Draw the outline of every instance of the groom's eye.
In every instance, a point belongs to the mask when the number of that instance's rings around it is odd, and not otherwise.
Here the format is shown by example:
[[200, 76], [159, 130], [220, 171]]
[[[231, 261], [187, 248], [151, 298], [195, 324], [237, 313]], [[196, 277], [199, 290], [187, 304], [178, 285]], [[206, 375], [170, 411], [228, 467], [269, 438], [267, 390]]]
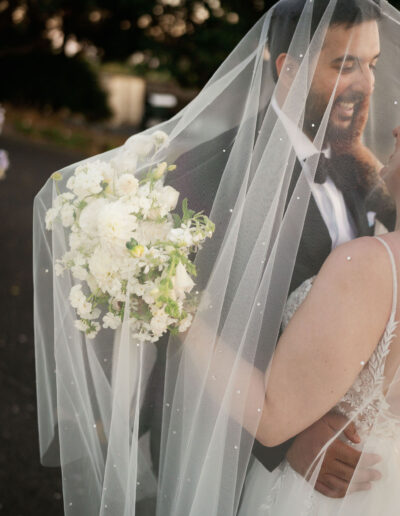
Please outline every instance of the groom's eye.
[[340, 73], [348, 73], [354, 71], [357, 62], [355, 58], [351, 56], [346, 57], [341, 57], [334, 60], [333, 63], [334, 68]]

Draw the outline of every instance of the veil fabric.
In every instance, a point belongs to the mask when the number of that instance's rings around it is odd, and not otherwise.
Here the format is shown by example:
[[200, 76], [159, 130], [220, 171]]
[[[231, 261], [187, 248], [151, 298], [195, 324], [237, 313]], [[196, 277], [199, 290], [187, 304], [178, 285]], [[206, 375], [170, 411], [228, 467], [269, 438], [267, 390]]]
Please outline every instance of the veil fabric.
[[[400, 121], [400, 70], [397, 65], [399, 50], [400, 14], [385, 0], [378, 5], [371, 0], [282, 0], [258, 21], [190, 104], [170, 120], [131, 138], [122, 147], [62, 169], [56, 183], [51, 177], [34, 200], [34, 236], [35, 334], [40, 447], [43, 464], [62, 467], [65, 515], [72, 516], [107, 516], [155, 515], [166, 516], [235, 515], [238, 510], [257, 435], [268, 384], [267, 370], [276, 348], [288, 294], [316, 273], [333, 247], [329, 239], [308, 226], [322, 154], [326, 154], [343, 174], [334, 180], [347, 202], [356, 191], [361, 208], [390, 227], [390, 207], [378, 174], [378, 161], [386, 161], [393, 148], [392, 130]], [[215, 233], [196, 254], [195, 290], [199, 293], [199, 303], [190, 328], [182, 334], [161, 337], [157, 342], [141, 341], [130, 328], [131, 321], [125, 317], [119, 330], [103, 329], [91, 339], [75, 326], [77, 315], [69, 300], [72, 286], [82, 283], [68, 271], [57, 275], [57, 263], [70, 248], [70, 230], [57, 218], [51, 231], [46, 226], [46, 215], [59, 195], [70, 191], [67, 185], [78, 165], [121, 162], [140, 180], [151, 166], [164, 162], [178, 166], [166, 178], [195, 211], [204, 210], [215, 224]], [[380, 55], [376, 65], [374, 92], [370, 99], [361, 86], [342, 87], [347, 76], [358, 74], [357, 84], [373, 79], [365, 77], [365, 66], [346, 50], [336, 67], [335, 80], [321, 91], [320, 59], [326, 49], [330, 29], [343, 27], [344, 49], [353, 48], [361, 26], [378, 24]], [[141, 138], [152, 138], [156, 130], [168, 134], [168, 141], [136, 166], [135, 147]], [[355, 237], [374, 230], [359, 219], [358, 210], [351, 210], [350, 224]], [[329, 441], [309, 468], [315, 467], [306, 487], [313, 488]], [[352, 154], [352, 140], [358, 138], [367, 154], [366, 161]], [[298, 132], [308, 137], [308, 156], [299, 157]], [[348, 131], [335, 131], [334, 119], [352, 118]], [[278, 81], [274, 60], [283, 52], [288, 54]], [[321, 245], [327, 252], [315, 261], [310, 250]], [[398, 371], [388, 391], [396, 401]], [[280, 38], [290, 31], [290, 41], [285, 51]], [[368, 120], [358, 121], [367, 102]], [[305, 231], [313, 238], [304, 251]], [[344, 515], [349, 495], [340, 503]], [[125, 313], [129, 313], [130, 298], [127, 293]], [[307, 495], [298, 514], [307, 509]], [[400, 416], [398, 402], [390, 403]], [[371, 449], [367, 438], [362, 451]], [[350, 73], [346, 57], [354, 64]], [[379, 409], [374, 424], [379, 425]]]

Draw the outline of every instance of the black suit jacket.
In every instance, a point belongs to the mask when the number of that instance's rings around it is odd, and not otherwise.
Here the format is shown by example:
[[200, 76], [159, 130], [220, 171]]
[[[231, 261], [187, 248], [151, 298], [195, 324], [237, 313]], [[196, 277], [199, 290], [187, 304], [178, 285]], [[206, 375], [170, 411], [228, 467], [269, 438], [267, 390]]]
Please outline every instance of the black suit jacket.
[[[219, 152], [208, 152], [209, 142], [203, 144], [177, 159], [177, 171], [170, 174], [166, 180], [180, 192], [180, 200], [188, 196], [190, 208], [196, 211], [210, 212], [229, 153], [220, 152], [221, 148], [229, 149], [235, 139], [236, 129], [223, 134], [213, 141], [214, 146]], [[332, 249], [332, 242], [326, 225], [314, 199], [311, 195], [292, 276], [289, 294], [307, 279], [317, 274]], [[169, 336], [164, 336], [157, 344], [158, 353], [156, 363], [151, 376], [144, 406], [146, 411], [141, 418], [141, 432], [151, 429], [151, 442], [154, 471], [158, 472], [163, 394], [162, 390], [166, 358], [166, 344]], [[395, 213], [392, 207], [387, 207], [387, 198], [377, 195], [368, 200], [356, 180], [343, 189], [343, 194], [346, 205], [353, 218], [358, 236], [373, 235], [374, 227], [368, 225], [367, 210], [377, 211], [377, 218], [390, 229], [394, 228], [395, 220]], [[283, 459], [292, 441], [291, 440], [277, 447], [268, 448], [255, 441], [253, 454], [266, 468], [272, 471]], [[288, 192], [287, 203], [293, 194], [295, 186], [302, 171], [301, 163], [297, 161]], [[352, 178], [351, 169], [347, 177]], [[263, 361], [261, 356], [259, 362], [262, 366]]]

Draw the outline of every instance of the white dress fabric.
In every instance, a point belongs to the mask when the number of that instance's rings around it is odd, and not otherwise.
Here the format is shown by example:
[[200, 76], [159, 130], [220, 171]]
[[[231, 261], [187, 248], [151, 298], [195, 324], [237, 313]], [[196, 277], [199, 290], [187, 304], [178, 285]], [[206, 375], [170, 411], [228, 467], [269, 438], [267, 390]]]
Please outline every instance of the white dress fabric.
[[[354, 420], [362, 442], [367, 439], [368, 451], [379, 455], [382, 459], [374, 468], [382, 472], [382, 479], [373, 482], [371, 490], [352, 493], [346, 496], [345, 500], [329, 498], [317, 492], [284, 460], [277, 469], [271, 473], [255, 458], [247, 476], [239, 516], [376, 516], [381, 513], [387, 516], [398, 516], [400, 508], [400, 420], [391, 412], [384, 395], [383, 386], [385, 362], [396, 330], [397, 274], [393, 254], [386, 242], [377, 237], [388, 250], [393, 270], [393, 301], [391, 314], [384, 333], [374, 352], [346, 394], [333, 409], [351, 419], [357, 414]], [[308, 294], [315, 278], [309, 278], [288, 299], [282, 324], [284, 328]]]

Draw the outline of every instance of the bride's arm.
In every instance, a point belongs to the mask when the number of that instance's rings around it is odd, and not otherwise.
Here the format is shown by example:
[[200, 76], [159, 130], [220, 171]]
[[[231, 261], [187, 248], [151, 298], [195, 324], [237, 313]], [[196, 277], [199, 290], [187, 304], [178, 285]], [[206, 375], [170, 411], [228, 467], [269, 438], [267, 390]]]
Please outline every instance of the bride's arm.
[[321, 270], [307, 298], [292, 319], [279, 341], [274, 357], [267, 373], [267, 392], [256, 437], [266, 446], [275, 446], [294, 436], [318, 420], [334, 406], [348, 390], [374, 350], [384, 330], [390, 314], [392, 297], [392, 272], [388, 255], [380, 242], [371, 238], [362, 238], [344, 245], [333, 252]]

